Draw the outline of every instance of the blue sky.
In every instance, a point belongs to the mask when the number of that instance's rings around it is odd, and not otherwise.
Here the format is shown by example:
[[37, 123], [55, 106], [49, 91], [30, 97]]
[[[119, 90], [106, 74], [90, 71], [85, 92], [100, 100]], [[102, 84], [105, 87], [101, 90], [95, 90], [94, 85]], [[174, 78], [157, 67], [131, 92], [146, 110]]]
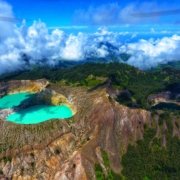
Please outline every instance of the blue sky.
[[[77, 0], [79, 1], [71, 0], [16, 0], [7, 0], [8, 3], [12, 5], [14, 13], [17, 18], [24, 18], [30, 21], [36, 20], [40, 19], [48, 25], [48, 27], [66, 26], [79, 25], [112, 25], [117, 25], [133, 23], [140, 24], [176, 24], [180, 24], [180, 11], [173, 14], [173, 13], [155, 16], [149, 17], [144, 18], [143, 16], [134, 18], [130, 13], [135, 13], [158, 12], [170, 10], [175, 10], [180, 9], [180, 4], [179, 0], [168, 0], [144, 1], [136, 0], [138, 1], [130, 0], [121, 0], [117, 1], [109, 0]], [[131, 22], [132, 18], [136, 19]], [[123, 18], [118, 17], [123, 15]], [[124, 16], [129, 16], [127, 18]]]

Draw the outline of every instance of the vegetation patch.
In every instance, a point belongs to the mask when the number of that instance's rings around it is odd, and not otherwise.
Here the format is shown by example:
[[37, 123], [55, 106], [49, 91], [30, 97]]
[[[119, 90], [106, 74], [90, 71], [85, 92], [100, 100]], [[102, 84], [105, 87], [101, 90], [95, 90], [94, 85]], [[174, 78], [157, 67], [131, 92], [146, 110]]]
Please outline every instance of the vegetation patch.
[[135, 68], [126, 64], [120, 63], [87, 63], [85, 64], [76, 66], [69, 68], [58, 68], [54, 69], [48, 68], [44, 68], [38, 69], [36, 68], [30, 71], [23, 72], [17, 75], [6, 77], [6, 80], [12, 79], [30, 79], [32, 80], [44, 78], [48, 79], [52, 83], [56, 83], [62, 85], [81, 86], [85, 86], [91, 88], [100, 84], [107, 79], [111, 79], [112, 85], [117, 88], [121, 90], [128, 90], [133, 95], [129, 98], [126, 97], [128, 102], [123, 97], [119, 98], [119, 102], [126, 105], [131, 106], [135, 104], [139, 107], [148, 108], [147, 98], [150, 94], [158, 92], [164, 89], [169, 85], [175, 83], [179, 83], [180, 75], [180, 71], [177, 69], [173, 69], [173, 67], [167, 67], [153, 70], [149, 71], [142, 71]]
[[132, 180], [132, 179], [136, 180], [140, 180], [141, 179], [145, 180], [152, 179], [150, 180], [167, 179], [176, 180], [180, 179], [180, 154], [179, 156], [180, 143], [179, 139], [176, 137], [172, 137], [172, 133], [171, 131], [167, 131], [166, 136], [167, 140], [167, 144], [166, 148], [162, 146], [162, 139], [159, 139], [155, 138], [155, 133], [156, 133], [155, 129], [147, 129], [144, 135], [144, 139], [137, 142], [137, 145], [135, 146], [130, 145], [126, 154], [123, 156], [122, 161], [123, 169], [122, 173], [126, 178], [127, 179]]
[[105, 175], [102, 168], [100, 164], [95, 164], [95, 171], [96, 179], [99, 180], [120, 180], [124, 178], [118, 174], [114, 173], [110, 166], [110, 162], [108, 156], [108, 155], [105, 151], [101, 150], [103, 151], [100, 153], [102, 153], [103, 163], [105, 167], [107, 170], [107, 175]]

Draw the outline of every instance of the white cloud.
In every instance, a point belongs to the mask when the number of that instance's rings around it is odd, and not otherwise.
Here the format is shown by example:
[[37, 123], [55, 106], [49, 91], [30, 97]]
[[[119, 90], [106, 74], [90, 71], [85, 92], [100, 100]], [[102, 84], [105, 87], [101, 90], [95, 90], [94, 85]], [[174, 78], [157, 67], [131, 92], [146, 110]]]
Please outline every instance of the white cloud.
[[150, 10], [157, 11], [160, 9], [155, 2], [146, 2], [140, 3], [136, 2], [129, 4], [123, 7], [120, 3], [109, 3], [105, 4], [95, 7], [91, 6], [87, 9], [81, 9], [76, 11], [74, 17], [74, 23], [97, 25], [118, 25], [124, 23], [126, 24], [129, 23], [150, 22], [157, 19], [157, 17], [145, 18], [142, 17], [144, 16], [136, 16], [135, 14], [138, 12], [145, 12], [145, 10]]
[[[10, 34], [12, 35], [13, 34], [13, 30], [15, 25], [13, 23], [2, 21], [0, 21], [0, 29], [1, 27], [0, 32], [1, 30], [0, 35], [0, 40], [5, 38]], [[12, 18], [14, 17], [11, 5], [6, 2], [2, 0], [0, 0], [0, 17], [4, 17], [5, 18], [7, 17]]]
[[48, 29], [52, 30], [50, 29], [54, 30], [52, 29], [58, 29], [69, 30], [76, 29], [74, 30], [79, 30], [88, 29], [88, 26], [86, 26], [80, 25], [76, 26], [72, 25], [74, 26], [62, 26], [52, 27], [48, 27]]
[[120, 10], [120, 7], [118, 3], [111, 3], [109, 4], [105, 4], [98, 7], [92, 7], [92, 6], [85, 10], [82, 9], [77, 11], [76, 12], [74, 16], [74, 22], [82, 24], [82, 23], [94, 25], [107, 25], [116, 24], [118, 20], [117, 18]]
[[144, 18], [143, 15], [141, 15], [137, 16], [136, 13], [140, 12], [152, 11], [158, 11], [160, 9], [157, 5], [157, 4], [153, 2], [150, 2], [146, 1], [148, 2], [138, 3], [133, 3], [129, 4], [121, 9], [120, 8], [119, 15], [119, 22], [124, 23], [137, 23], [142, 22], [146, 23], [151, 22], [157, 20], [157, 17], [153, 17], [153, 16], [148, 18]]
[[164, 64], [171, 61], [175, 61], [180, 60], [180, 50], [179, 52], [180, 46], [180, 36], [176, 35], [171, 36], [173, 37], [165, 37], [161, 39], [155, 40], [149, 39], [151, 40], [140, 40], [139, 42], [135, 43], [131, 43], [125, 46], [123, 50], [123, 51], [127, 52], [132, 55], [130, 59], [128, 60], [128, 64], [130, 64], [140, 68], [146, 69], [157, 66], [157, 65], [162, 63]]
[[69, 60], [81, 60], [85, 58], [84, 55], [84, 51], [83, 49], [84, 43], [86, 40], [83, 34], [81, 33], [80, 33], [76, 36], [71, 34], [67, 39], [65, 43], [65, 45], [63, 49], [62, 50], [62, 56], [60, 56], [64, 59]]

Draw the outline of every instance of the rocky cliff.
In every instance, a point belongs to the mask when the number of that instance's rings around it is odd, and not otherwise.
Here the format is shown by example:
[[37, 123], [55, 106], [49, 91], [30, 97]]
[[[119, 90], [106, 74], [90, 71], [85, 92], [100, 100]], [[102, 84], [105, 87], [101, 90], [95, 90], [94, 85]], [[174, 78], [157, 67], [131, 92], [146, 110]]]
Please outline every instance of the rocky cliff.
[[144, 127], [149, 126], [153, 124], [151, 113], [142, 109], [131, 109], [116, 102], [105, 88], [100, 88], [93, 91], [87, 91], [87, 89], [80, 87], [60, 87], [52, 84], [49, 89], [63, 95], [73, 103], [77, 111], [73, 118], [65, 121], [59, 120], [54, 120], [36, 125], [17, 125], [9, 123], [5, 121], [0, 121], [0, 125], [2, 130], [0, 133], [1, 139], [0, 145], [1, 149], [0, 159], [1, 157], [0, 166], [1, 178], [4, 178], [18, 180], [25, 179], [70, 180], [96, 179], [94, 170], [95, 164], [100, 164], [105, 174], [107, 174], [107, 169], [103, 162], [102, 153], [104, 150], [107, 154], [110, 162], [110, 166], [114, 173], [120, 174], [122, 169], [121, 164], [121, 157], [126, 152], [128, 144], [133, 144], [139, 139], [143, 139]]
[[153, 106], [155, 106], [161, 103], [167, 104], [169, 103], [174, 104], [180, 107], [180, 83], [176, 83], [169, 85], [165, 90], [167, 91], [158, 92], [160, 93], [150, 95], [148, 98], [149, 103]]
[[49, 82], [48, 81], [44, 79], [40, 79], [40, 80], [33, 81], [29, 80], [22, 80], [18, 81], [20, 80], [5, 82], [0, 82], [0, 97], [4, 95], [9, 93], [12, 94], [10, 93], [23, 92], [38, 92], [42, 90], [47, 86], [48, 86]]

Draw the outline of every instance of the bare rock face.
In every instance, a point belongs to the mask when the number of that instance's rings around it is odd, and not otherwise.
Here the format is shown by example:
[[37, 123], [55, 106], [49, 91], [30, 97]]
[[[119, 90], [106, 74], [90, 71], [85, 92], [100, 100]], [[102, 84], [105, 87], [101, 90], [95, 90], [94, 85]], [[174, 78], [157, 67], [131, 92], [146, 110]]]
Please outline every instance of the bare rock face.
[[[121, 157], [126, 152], [128, 144], [132, 144], [137, 140], [143, 137], [145, 123], [151, 125], [151, 116], [150, 112], [140, 109], [131, 109], [121, 105], [111, 98], [105, 89], [98, 89], [90, 92], [83, 88], [59, 87], [52, 85], [49, 88], [64, 95], [68, 99], [70, 99], [76, 108], [77, 112], [71, 119], [65, 121], [57, 120], [48, 121], [37, 125], [20, 126], [5, 122], [0, 122], [0, 124], [2, 131], [0, 135], [3, 138], [1, 146], [5, 148], [0, 155], [0, 168], [2, 171], [2, 177], [13, 179], [25, 179], [72, 180], [80, 180], [95, 179], [94, 165], [99, 162], [103, 167], [101, 149], [107, 152], [110, 161], [110, 165], [114, 172], [119, 173], [121, 172]], [[105, 166], [103, 169], [106, 172]]]
[[56, 106], [61, 104], [65, 104], [71, 108], [73, 112], [74, 115], [76, 112], [76, 108], [73, 104], [73, 103], [70, 98], [66, 98], [63, 94], [58, 93], [55, 91], [51, 89], [45, 89], [39, 93], [37, 97], [38, 100], [42, 102], [46, 102], [44, 103], [54, 105]]
[[155, 105], [162, 102], [164, 103], [172, 101], [171, 100], [171, 92], [167, 91], [168, 92], [163, 92], [156, 94], [151, 95], [148, 97], [148, 101], [153, 105]]
[[166, 91], [163, 91], [159, 93], [150, 95], [148, 98], [149, 103], [153, 106], [154, 106], [160, 103], [172, 103], [177, 105], [180, 106], [180, 83], [176, 83], [168, 86]]
[[14, 81], [4, 82], [0, 82], [0, 97], [6, 94], [10, 93], [23, 92], [23, 91], [25, 92], [29, 91], [27, 92], [38, 92], [42, 90], [46, 87], [47, 87], [49, 83], [48, 81], [44, 79], [40, 79], [40, 80], [33, 81], [29, 80], [25, 80], [17, 81], [19, 80]]

